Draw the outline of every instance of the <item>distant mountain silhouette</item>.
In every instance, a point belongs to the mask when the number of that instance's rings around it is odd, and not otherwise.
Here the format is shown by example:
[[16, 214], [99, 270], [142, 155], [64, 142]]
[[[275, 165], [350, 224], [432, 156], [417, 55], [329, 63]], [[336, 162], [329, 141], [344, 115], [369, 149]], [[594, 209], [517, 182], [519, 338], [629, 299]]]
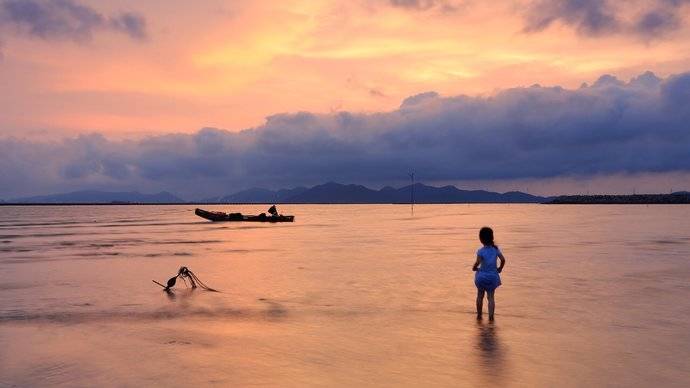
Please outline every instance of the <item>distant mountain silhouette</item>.
[[[347, 185], [331, 182], [308, 188], [300, 187], [293, 189], [284, 189], [276, 191], [257, 188], [241, 191], [237, 193], [207, 200], [202, 202], [239, 203], [294, 203], [298, 204], [319, 203], [331, 203], [335, 204], [350, 203], [409, 203], [411, 196], [411, 185], [396, 189], [388, 186], [378, 190], [374, 190], [361, 185], [351, 184]], [[480, 190], [461, 190], [453, 186], [434, 187], [418, 183], [414, 187], [416, 203], [538, 203], [546, 201], [548, 198], [517, 192], [498, 193]]]
[[[360, 185], [350, 184], [346, 185], [330, 182], [309, 188], [303, 187], [275, 190], [256, 188], [247, 189], [228, 195], [203, 199], [200, 203], [236, 203], [240, 204], [275, 203], [289, 203], [300, 204], [319, 203], [348, 204], [409, 203], [411, 196], [411, 185], [405, 186], [397, 189], [389, 186], [376, 190]], [[166, 191], [155, 194], [144, 194], [137, 192], [111, 192], [90, 190], [59, 194], [18, 198], [6, 201], [5, 203], [47, 204], [104, 203], [143, 203], [147, 204], [166, 203], [183, 203], [187, 202]], [[454, 186], [435, 187], [417, 183], [414, 187], [415, 203], [541, 203], [551, 199], [519, 192], [500, 193], [481, 190], [461, 190]]]
[[164, 191], [156, 194], [144, 194], [137, 192], [110, 192], [89, 190], [91, 191], [77, 191], [68, 193], [49, 195], [28, 197], [18, 198], [7, 201], [7, 203], [70, 203], [68, 204], [77, 203], [183, 203], [184, 201], [172, 194]]
[[286, 198], [286, 202], [295, 203], [382, 203], [391, 201], [385, 201], [385, 197], [378, 191], [373, 190], [361, 185], [349, 184], [351, 185], [344, 185], [332, 182], [315, 186], [295, 196]]

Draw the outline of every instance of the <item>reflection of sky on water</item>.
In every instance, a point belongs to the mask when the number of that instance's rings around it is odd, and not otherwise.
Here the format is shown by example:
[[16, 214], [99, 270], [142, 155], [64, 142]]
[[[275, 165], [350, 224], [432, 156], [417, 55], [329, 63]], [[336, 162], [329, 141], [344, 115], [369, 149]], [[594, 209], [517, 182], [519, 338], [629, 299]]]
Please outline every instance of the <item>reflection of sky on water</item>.
[[499, 382], [503, 381], [506, 374], [507, 364], [506, 366], [505, 346], [501, 341], [499, 333], [500, 331], [497, 323], [477, 320], [477, 325], [476, 340], [476, 347], [478, 354], [478, 363], [481, 367], [481, 375], [488, 381]]
[[[534, 387], [595, 386], [603, 381], [616, 381], [622, 387], [687, 386], [687, 361], [690, 357], [690, 291], [687, 280], [690, 276], [690, 206], [602, 206], [474, 205], [415, 205], [415, 217], [409, 217], [410, 206], [382, 205], [284, 205], [280, 212], [297, 216], [292, 225], [255, 225], [197, 222], [193, 206], [0, 207], [0, 383], [22, 386], [140, 386], [149, 384], [177, 386], [180, 371], [195, 371], [184, 376], [191, 385], [264, 386], [522, 386]], [[478, 247], [477, 230], [490, 224], [508, 261], [496, 299], [496, 322], [474, 320], [475, 289], [471, 268]], [[179, 280], [172, 301], [153, 280], [163, 283], [185, 265], [219, 293], [189, 289]], [[238, 211], [250, 214], [265, 211], [265, 205], [249, 206], [211, 206], [211, 210]]]

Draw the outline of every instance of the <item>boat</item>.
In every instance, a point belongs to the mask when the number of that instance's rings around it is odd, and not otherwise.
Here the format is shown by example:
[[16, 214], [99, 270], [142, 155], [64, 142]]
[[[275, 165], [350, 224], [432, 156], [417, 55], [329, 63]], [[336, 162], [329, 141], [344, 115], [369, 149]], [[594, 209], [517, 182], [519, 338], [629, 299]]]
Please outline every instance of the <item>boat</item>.
[[263, 213], [259, 215], [244, 215], [241, 213], [228, 213], [216, 211], [209, 211], [197, 208], [195, 208], [195, 215], [214, 222], [226, 222], [230, 221], [239, 222], [269, 222], [273, 223], [278, 222], [294, 222], [294, 216], [290, 215], [267, 215]]

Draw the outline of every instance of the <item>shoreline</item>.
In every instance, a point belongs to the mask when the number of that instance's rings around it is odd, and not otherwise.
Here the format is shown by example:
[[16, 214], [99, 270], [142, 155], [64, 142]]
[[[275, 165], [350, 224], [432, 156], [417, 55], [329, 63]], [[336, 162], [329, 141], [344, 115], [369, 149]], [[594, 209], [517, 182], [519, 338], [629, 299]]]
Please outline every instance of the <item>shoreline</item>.
[[[163, 206], [186, 205], [212, 206], [219, 205], [313, 205], [405, 205], [409, 206], [409, 203], [393, 203], [371, 202], [311, 202], [307, 203], [299, 202], [221, 202], [214, 203], [202, 202], [164, 203], [105, 203], [92, 202], [88, 203], [0, 203], [0, 207], [6, 206]], [[462, 205], [469, 204], [529, 204], [539, 205], [545, 203], [537, 202], [418, 202], [413, 205], [449, 205], [458, 204]]]
[[653, 204], [690, 204], [690, 193], [674, 193], [670, 194], [644, 194], [622, 195], [580, 195], [558, 196], [549, 201], [545, 204], [580, 204], [584, 205], [613, 204], [619, 204], [623, 205], [630, 204], [648, 205]]
[[[286, 203], [261, 202], [251, 203], [204, 203], [191, 202], [187, 203], [0, 203], [0, 207], [29, 207], [34, 206], [41, 207], [58, 206], [62, 207], [75, 206], [178, 206], [182, 205], [203, 206], [233, 205], [237, 206], [260, 205], [266, 206], [275, 205], [405, 205], [409, 206], [409, 203], [382, 203], [342, 202]], [[554, 200], [547, 202], [441, 202], [415, 203], [415, 205], [690, 205], [690, 200], [679, 202], [651, 202], [621, 201], [579, 201], [575, 200], [569, 201]]]

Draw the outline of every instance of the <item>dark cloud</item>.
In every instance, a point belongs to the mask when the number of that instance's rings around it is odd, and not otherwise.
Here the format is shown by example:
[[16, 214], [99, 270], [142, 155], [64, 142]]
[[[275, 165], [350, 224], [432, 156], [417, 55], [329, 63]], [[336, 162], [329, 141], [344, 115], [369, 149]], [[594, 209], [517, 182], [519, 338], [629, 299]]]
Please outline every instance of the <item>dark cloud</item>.
[[297, 113], [271, 115], [263, 126], [237, 132], [206, 128], [194, 134], [175, 134], [155, 136], [135, 141], [113, 141], [99, 135], [82, 136], [53, 143], [8, 139], [0, 140], [0, 197], [47, 193], [85, 188], [135, 189], [152, 191], [169, 190], [191, 198], [231, 192], [253, 186], [276, 187], [314, 184], [332, 180], [369, 184], [385, 184], [400, 180], [408, 170], [415, 169], [428, 183], [469, 180], [497, 181], [501, 180], [599, 176], [609, 174], [690, 172], [690, 72], [661, 79], [648, 71], [626, 82], [605, 74], [590, 86], [573, 89], [537, 86], [508, 89], [489, 97], [445, 97], [429, 92], [407, 98], [398, 110], [369, 114], [342, 112], [330, 114]]
[[525, 31], [529, 32], [540, 31], [549, 27], [554, 22], [559, 21], [563, 23], [574, 27], [580, 33], [587, 35], [596, 35], [613, 32], [619, 29], [620, 22], [615, 14], [611, 9], [607, 1], [601, 0], [538, 0], [531, 6], [527, 16]]
[[647, 12], [640, 16], [634, 25], [634, 29], [644, 36], [658, 36], [678, 28], [680, 24], [679, 18], [671, 11], [663, 9], [655, 9]]
[[401, 105], [401, 108], [410, 107], [417, 105], [426, 101], [432, 100], [440, 97], [438, 93], [431, 91], [433, 92], [427, 92], [408, 97], [404, 99]]
[[409, 8], [420, 9], [424, 9], [429, 8], [434, 6], [437, 0], [389, 0], [391, 5], [395, 7]]
[[458, 5], [450, 1], [446, 0], [387, 0], [391, 6], [401, 8], [413, 10], [426, 10], [430, 9], [435, 8], [439, 9], [445, 12], [457, 10]]
[[369, 90], [369, 95], [373, 97], [386, 97], [385, 92], [384, 94], [381, 90], [374, 88], [370, 89]]
[[77, 41], [85, 41], [90, 40], [95, 32], [105, 30], [115, 31], [125, 33], [131, 38], [140, 40], [146, 38], [146, 23], [144, 18], [137, 14], [128, 12], [113, 16], [106, 16], [89, 7], [72, 0], [1, 0], [0, 5], [0, 26], [12, 31], [47, 40], [58, 39], [67, 39]]
[[130, 12], [120, 14], [116, 17], [110, 19], [110, 23], [112, 27], [128, 34], [131, 38], [141, 40], [145, 39], [147, 35], [146, 30], [146, 21], [143, 16]]
[[[636, 0], [629, 2], [621, 2], [610, 0], [536, 0], [529, 6], [525, 16], [524, 32], [538, 32], [544, 30], [556, 22], [573, 27], [579, 34], [587, 36], [599, 36], [616, 33], [632, 34], [648, 40], [659, 37], [678, 29], [682, 24], [683, 20], [679, 16], [679, 8], [690, 2], [686, 0], [655, 0], [643, 2]], [[625, 14], [636, 5], [640, 5], [642, 11], [631, 19]]]

